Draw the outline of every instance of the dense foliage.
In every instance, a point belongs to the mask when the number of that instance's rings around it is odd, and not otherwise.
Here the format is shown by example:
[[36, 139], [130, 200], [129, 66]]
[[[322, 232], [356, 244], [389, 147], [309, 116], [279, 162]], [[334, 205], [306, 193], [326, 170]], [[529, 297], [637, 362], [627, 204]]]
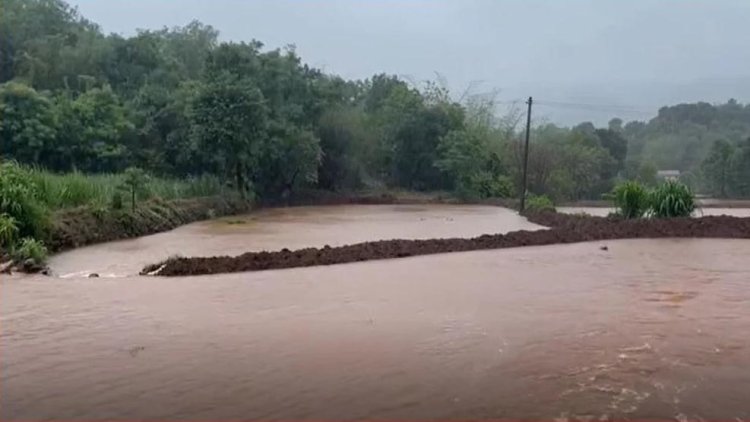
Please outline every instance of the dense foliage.
[[548, 197], [543, 195], [539, 196], [533, 195], [527, 198], [526, 205], [526, 211], [529, 212], [555, 211], [555, 207], [553, 201]]
[[659, 218], [690, 217], [696, 209], [695, 196], [690, 188], [684, 184], [673, 180], [669, 180], [651, 189], [636, 181], [629, 181], [617, 185], [610, 196], [616, 209], [615, 215], [629, 219], [640, 218], [646, 216]]
[[682, 217], [690, 217], [695, 209], [694, 196], [689, 187], [678, 182], [672, 181], [667, 181], [652, 192], [650, 201], [652, 215], [659, 218]]
[[[17, 234], [13, 237], [41, 236], [48, 223], [48, 215], [47, 208], [43, 206], [39, 188], [33, 181], [29, 174], [22, 168], [12, 163], [1, 163], [0, 168], [0, 215], [4, 216], [7, 233], [13, 232]], [[13, 225], [16, 229], [7, 229]]]
[[[158, 178], [149, 178], [141, 169], [131, 168], [120, 174], [108, 174], [86, 175], [76, 172], [59, 175], [40, 169], [22, 166], [12, 161], [0, 163], [0, 259], [5, 254], [13, 253], [16, 257], [25, 256], [21, 253], [17, 254], [14, 251], [23, 245], [24, 239], [28, 238], [43, 241], [50, 223], [50, 214], [56, 210], [74, 207], [85, 206], [102, 213], [110, 209], [117, 210], [122, 208], [123, 190], [126, 194], [130, 207], [135, 208], [135, 198], [146, 199], [153, 197], [169, 199], [201, 197], [225, 194], [225, 189], [216, 177], [210, 176], [181, 180]], [[37, 251], [36, 244], [27, 242], [26, 251]]]
[[42, 242], [36, 239], [27, 237], [27, 238], [22, 239], [18, 246], [13, 249], [12, 253], [14, 261], [21, 263], [31, 260], [33, 265], [42, 265], [46, 262], [48, 255], [48, 251]]
[[618, 214], [623, 217], [629, 219], [642, 217], [648, 211], [650, 198], [647, 189], [640, 183], [633, 181], [627, 181], [616, 186], [612, 193], [612, 198]]
[[[192, 180], [209, 178], [243, 194], [272, 199], [288, 197], [302, 187], [332, 190], [349, 190], [372, 187], [452, 191], [465, 198], [512, 197], [520, 191], [522, 148], [517, 112], [498, 118], [492, 96], [463, 96], [459, 102], [439, 82], [409, 83], [395, 76], [380, 74], [356, 82], [321, 72], [303, 63], [293, 47], [269, 50], [259, 42], [220, 42], [215, 28], [195, 21], [183, 27], [143, 30], [130, 37], [104, 33], [62, 0], [1, 0], [0, 23], [0, 151], [4, 158], [62, 173], [113, 174], [135, 166], [154, 176]], [[724, 105], [686, 104], [663, 108], [651, 122], [625, 122], [614, 118], [606, 129], [586, 123], [568, 129], [546, 124], [533, 128], [529, 168], [529, 192], [557, 200], [598, 199], [622, 179], [637, 180], [647, 185], [657, 184], [657, 169], [680, 169], [694, 188], [724, 196], [750, 196], [750, 106], [731, 101]], [[118, 202], [115, 193], [106, 194], [106, 203]], [[29, 231], [18, 218], [21, 235]]]

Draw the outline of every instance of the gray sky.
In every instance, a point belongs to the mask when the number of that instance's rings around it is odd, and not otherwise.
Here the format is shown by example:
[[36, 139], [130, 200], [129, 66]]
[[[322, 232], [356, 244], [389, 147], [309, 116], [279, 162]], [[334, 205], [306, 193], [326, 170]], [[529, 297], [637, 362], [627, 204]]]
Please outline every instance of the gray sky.
[[[541, 102], [534, 115], [557, 122], [570, 124], [587, 119], [602, 124], [615, 114], [627, 120], [649, 118], [661, 105], [696, 101], [723, 102], [732, 97], [747, 103], [750, 97], [750, 0], [328, 0], [324, 1], [256, 0], [72, 0], [84, 16], [100, 24], [104, 31], [132, 35], [138, 27], [151, 29], [185, 24], [195, 18], [220, 30], [222, 40], [261, 40], [269, 49], [293, 43], [306, 63], [348, 78], [364, 78], [379, 72], [394, 73], [417, 81], [434, 78], [438, 71], [458, 95], [473, 82], [482, 82], [472, 90], [477, 93], [499, 89], [502, 102], [532, 95]], [[543, 101], [583, 104], [587, 106], [542, 106]]]

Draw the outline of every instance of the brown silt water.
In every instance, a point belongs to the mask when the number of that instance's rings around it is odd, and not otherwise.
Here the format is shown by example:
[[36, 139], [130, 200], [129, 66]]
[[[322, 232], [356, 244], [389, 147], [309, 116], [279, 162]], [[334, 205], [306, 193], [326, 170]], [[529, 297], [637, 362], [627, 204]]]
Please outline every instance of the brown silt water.
[[593, 419], [750, 420], [750, 241], [713, 239], [624, 240], [436, 255], [321, 267], [179, 278], [136, 276], [143, 265], [180, 253], [189, 256], [232, 255], [251, 250], [347, 244], [369, 240], [397, 238], [467, 237], [523, 229], [541, 229], [505, 208], [449, 206], [350, 206], [280, 209], [189, 225], [167, 233], [78, 249], [52, 257], [52, 268], [58, 276], [4, 276], [0, 281], [0, 420], [334, 419], [338, 420], [523, 418], [528, 419]]

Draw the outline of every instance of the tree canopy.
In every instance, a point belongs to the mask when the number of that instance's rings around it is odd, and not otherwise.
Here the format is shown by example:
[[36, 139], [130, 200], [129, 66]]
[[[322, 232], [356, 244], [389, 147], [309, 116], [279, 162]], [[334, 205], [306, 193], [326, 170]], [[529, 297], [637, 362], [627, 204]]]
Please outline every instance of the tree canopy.
[[[364, 80], [346, 80], [304, 64], [293, 46], [268, 50], [260, 41], [220, 42], [218, 30], [197, 20], [180, 27], [141, 31], [130, 37], [104, 33], [62, 0], [3, 0], [0, 15], [0, 137], [2, 157], [58, 171], [117, 172], [134, 166], [156, 175], [187, 177], [213, 174], [240, 191], [270, 198], [287, 197], [302, 187], [345, 191], [365, 187], [394, 187], [415, 190], [450, 190], [475, 198], [517, 195], [520, 187], [522, 130], [516, 126], [518, 115], [497, 116], [492, 96], [457, 99], [439, 82], [410, 83], [394, 75], [378, 74]], [[698, 176], [699, 188], [720, 195], [750, 196], [750, 106], [731, 100], [725, 104], [683, 104], [663, 108], [648, 122], [626, 122], [616, 117], [603, 129], [586, 122], [569, 129], [545, 123], [533, 128], [529, 170], [529, 191], [561, 199], [599, 198], [624, 177], [654, 183], [657, 169], [674, 169]]]

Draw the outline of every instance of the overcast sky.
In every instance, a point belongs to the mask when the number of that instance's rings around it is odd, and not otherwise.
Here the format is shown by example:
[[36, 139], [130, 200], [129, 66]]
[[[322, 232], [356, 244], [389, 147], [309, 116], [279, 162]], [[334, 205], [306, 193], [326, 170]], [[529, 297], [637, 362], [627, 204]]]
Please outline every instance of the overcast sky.
[[[649, 118], [661, 105], [696, 101], [723, 102], [732, 97], [744, 102], [750, 102], [750, 0], [323, 0], [313, 1], [269, 0], [72, 0], [84, 16], [100, 24], [104, 31], [132, 35], [138, 27], [151, 29], [185, 24], [195, 18], [220, 30], [222, 40], [260, 40], [270, 49], [293, 43], [306, 63], [347, 78], [365, 78], [379, 72], [397, 74], [416, 81], [434, 78], [436, 72], [443, 75], [456, 94], [474, 83], [476, 93], [499, 89], [501, 101], [509, 101], [532, 95], [541, 102], [534, 115], [567, 124], [587, 119], [602, 124], [615, 114], [627, 120]], [[543, 106], [544, 101], [583, 104]]]

